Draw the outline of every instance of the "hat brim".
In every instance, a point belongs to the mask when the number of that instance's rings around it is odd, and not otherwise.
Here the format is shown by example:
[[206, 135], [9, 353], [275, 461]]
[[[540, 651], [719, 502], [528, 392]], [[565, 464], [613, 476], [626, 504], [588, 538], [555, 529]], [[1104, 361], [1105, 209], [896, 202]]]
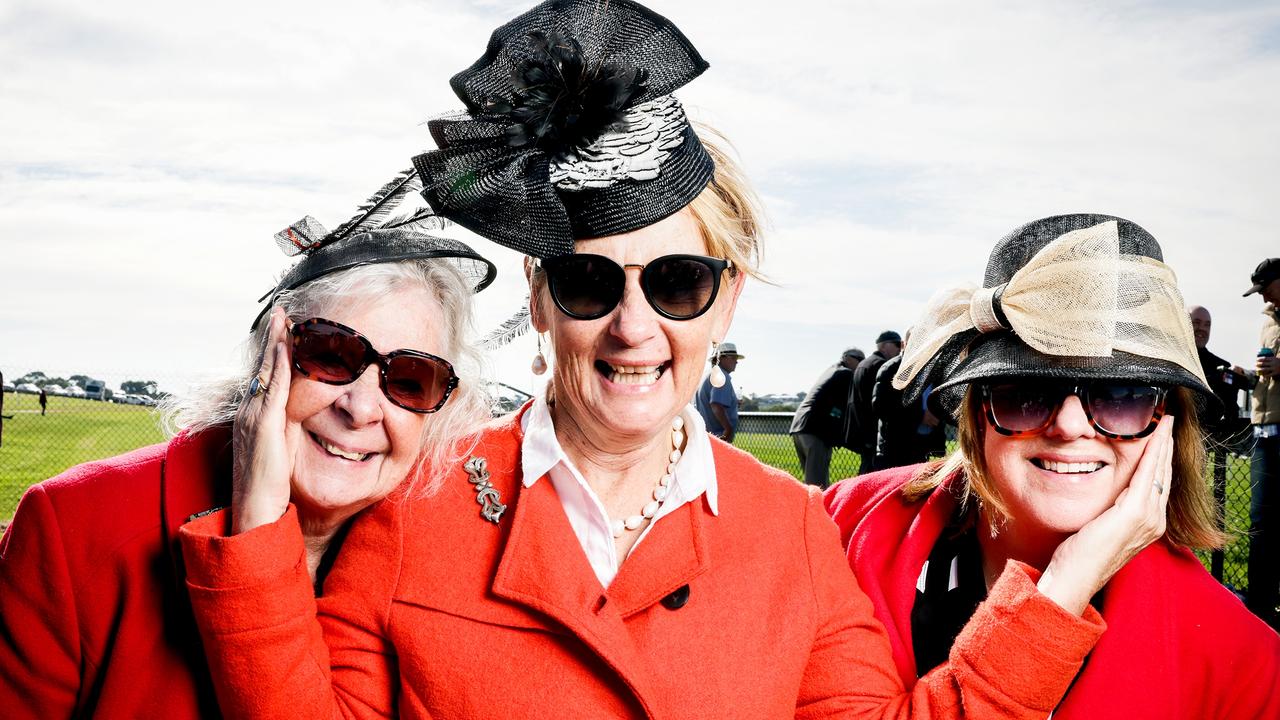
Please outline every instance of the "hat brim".
[[1260, 283], [1254, 285], [1248, 290], [1242, 294], [1242, 297], [1246, 297], [1253, 294], [1261, 292], [1265, 286], [1265, 284]]
[[1164, 386], [1183, 386], [1196, 392], [1197, 406], [1202, 418], [1221, 415], [1221, 403], [1208, 387], [1198, 377], [1177, 364], [1119, 351], [1107, 357], [1070, 357], [1049, 355], [1034, 350], [1009, 331], [978, 338], [967, 355], [955, 365], [944, 382], [938, 385], [929, 396], [931, 410], [941, 417], [957, 418], [967, 386], [972, 383], [1006, 378], [1082, 379], [1148, 383]]

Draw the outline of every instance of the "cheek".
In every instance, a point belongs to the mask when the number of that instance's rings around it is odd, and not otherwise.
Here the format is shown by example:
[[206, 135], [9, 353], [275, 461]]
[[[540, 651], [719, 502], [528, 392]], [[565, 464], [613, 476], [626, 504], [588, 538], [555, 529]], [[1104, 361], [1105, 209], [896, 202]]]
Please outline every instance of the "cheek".
[[1000, 482], [1000, 479], [1012, 479], [1024, 463], [1020, 450], [1020, 442], [1013, 438], [986, 429], [983, 433], [983, 445], [984, 459], [995, 481]]
[[1150, 440], [1150, 436], [1134, 440], [1110, 440], [1109, 444], [1115, 455], [1115, 460], [1117, 481], [1126, 486], [1139, 463], [1147, 445]]
[[340, 387], [313, 381], [295, 373], [291, 376], [289, 395], [285, 411], [287, 425], [298, 425], [330, 406], [340, 393]]
[[396, 408], [397, 412], [393, 415], [389, 413], [384, 420], [390, 446], [389, 459], [396, 468], [407, 468], [416, 460], [420, 451], [422, 435], [427, 416], [409, 412]]

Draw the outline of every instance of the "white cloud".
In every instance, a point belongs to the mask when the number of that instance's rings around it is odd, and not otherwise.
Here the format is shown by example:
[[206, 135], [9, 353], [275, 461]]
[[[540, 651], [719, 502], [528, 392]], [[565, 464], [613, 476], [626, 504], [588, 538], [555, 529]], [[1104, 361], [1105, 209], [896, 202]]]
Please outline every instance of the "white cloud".
[[[732, 336], [748, 355], [734, 381], [751, 392], [800, 390], [849, 343], [868, 347], [879, 329], [905, 329], [937, 284], [980, 279], [987, 252], [998, 237], [1029, 219], [1062, 212], [1097, 211], [1129, 216], [1159, 237], [1188, 297], [1215, 312], [1214, 350], [1241, 363], [1254, 352], [1258, 300], [1238, 298], [1259, 258], [1277, 254], [1272, 214], [1280, 149], [1274, 141], [1280, 10], [1269, 3], [852, 2], [700, 3], [654, 0], [650, 6], [675, 20], [713, 65], [681, 97], [731, 137], [769, 204], [773, 225], [765, 270], [780, 286], [755, 285], [745, 293]], [[479, 56], [493, 28], [532, 3], [439, 1], [169, 3], [141, 0], [100, 3], [46, 0], [0, 10], [0, 99], [0, 260], [7, 271], [0, 295], [0, 345], [4, 369], [186, 376], [229, 363], [262, 294], [287, 263], [270, 240], [275, 231], [309, 212], [331, 226], [430, 142], [422, 120], [459, 106], [446, 79]], [[500, 260], [500, 283], [479, 297], [481, 328], [499, 322], [523, 297], [517, 257], [477, 239], [476, 247]], [[500, 375], [527, 386], [531, 337], [493, 358]]]

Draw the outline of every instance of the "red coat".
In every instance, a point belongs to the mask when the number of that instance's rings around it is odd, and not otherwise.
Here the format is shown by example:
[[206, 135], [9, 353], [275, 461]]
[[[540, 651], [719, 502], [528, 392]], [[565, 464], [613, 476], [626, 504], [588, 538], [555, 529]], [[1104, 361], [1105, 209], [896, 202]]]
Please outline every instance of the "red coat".
[[317, 607], [309, 590], [299, 531], [292, 510], [280, 522], [227, 539], [224, 518], [209, 515], [182, 528], [189, 585], [224, 709], [233, 717], [384, 717], [396, 710], [405, 718], [515, 717], [602, 718], [957, 717], [963, 704], [971, 717], [1045, 718], [1100, 632], [1102, 626], [1073, 617], [1036, 592], [1032, 580], [1015, 568], [997, 586], [993, 602], [964, 635], [952, 660], [904, 695], [883, 630], [848, 568], [819, 494], [727, 445], [713, 441], [719, 483], [719, 515], [712, 515], [702, 500], [686, 504], [658, 522], [625, 562], [608, 590], [597, 582], [551, 483], [545, 478], [525, 489], [519, 480], [520, 424], [514, 419], [488, 431], [473, 454], [486, 458], [493, 485], [509, 508], [496, 525], [481, 518], [474, 488], [459, 469], [434, 498], [383, 501], [355, 521]]
[[[1157, 542], [1132, 559], [1106, 586], [1099, 609], [1108, 626], [1061, 706], [1053, 713], [1054, 720], [1088, 719], [1158, 720], [1202, 718], [1252, 720], [1280, 718], [1280, 636], [1247, 611], [1241, 602], [1212, 578], [1190, 551]], [[827, 491], [826, 502], [847, 547], [849, 564], [868, 590], [877, 616], [887, 628], [901, 678], [907, 685], [916, 681], [911, 632], [911, 614], [919, 572], [956, 505], [950, 492], [936, 492], [918, 503], [906, 503], [898, 490], [920, 466], [888, 470], [835, 484]]]
[[0, 546], [0, 718], [215, 718], [219, 713], [183, 583], [176, 532], [189, 516], [221, 503], [214, 489], [229, 487], [229, 455], [229, 433], [212, 431], [74, 468], [28, 490]]

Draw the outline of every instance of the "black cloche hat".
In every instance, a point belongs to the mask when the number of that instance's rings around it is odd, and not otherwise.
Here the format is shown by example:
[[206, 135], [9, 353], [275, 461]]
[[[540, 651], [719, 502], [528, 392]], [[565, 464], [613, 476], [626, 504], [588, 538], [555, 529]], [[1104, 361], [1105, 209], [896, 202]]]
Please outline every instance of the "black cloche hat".
[[1215, 409], [1218, 405], [1204, 378], [1185, 307], [1172, 270], [1164, 264], [1160, 245], [1145, 229], [1125, 219], [1101, 214], [1073, 214], [1044, 218], [1019, 227], [999, 241], [991, 253], [982, 288], [954, 288], [936, 294], [913, 333], [894, 383], [916, 398], [931, 386], [930, 404], [938, 415], [956, 417], [967, 384], [997, 378], [1079, 378], [1134, 381], [1183, 386], [1197, 391], [1202, 408]]

